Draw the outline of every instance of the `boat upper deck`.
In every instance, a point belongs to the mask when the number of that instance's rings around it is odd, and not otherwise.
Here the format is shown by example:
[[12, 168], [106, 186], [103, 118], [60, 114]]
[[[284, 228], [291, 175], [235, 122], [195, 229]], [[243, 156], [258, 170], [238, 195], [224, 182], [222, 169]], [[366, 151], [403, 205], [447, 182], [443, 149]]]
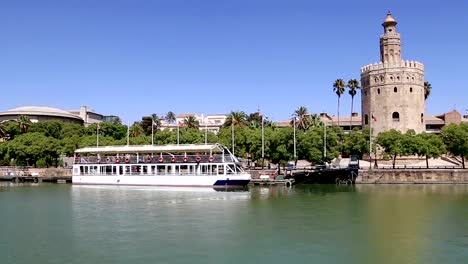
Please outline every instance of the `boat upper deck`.
[[74, 164], [84, 164], [95, 163], [100, 164], [117, 163], [207, 163], [238, 162], [235, 156], [231, 154], [227, 148], [220, 144], [212, 144], [200, 145], [193, 144], [189, 145], [154, 145], [132, 146], [114, 146], [92, 147], [81, 148], [76, 150]]
[[89, 147], [82, 148], [75, 151], [75, 153], [79, 153], [112, 154], [125, 153], [129, 154], [134, 153], [196, 153], [223, 153], [227, 151], [229, 152], [223, 145], [215, 143], [217, 144], [190, 144], [168, 145], [137, 145], [115, 146]]

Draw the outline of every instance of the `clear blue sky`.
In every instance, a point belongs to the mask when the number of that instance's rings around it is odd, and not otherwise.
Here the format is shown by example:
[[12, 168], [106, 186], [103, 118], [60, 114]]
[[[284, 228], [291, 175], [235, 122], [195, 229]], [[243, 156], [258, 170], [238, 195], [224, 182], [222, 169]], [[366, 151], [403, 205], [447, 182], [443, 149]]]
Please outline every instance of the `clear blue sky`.
[[[399, 24], [398, 30], [402, 34], [404, 59], [422, 61], [426, 67], [426, 79], [432, 83], [433, 93], [428, 102], [427, 111], [434, 114], [451, 110], [456, 106], [463, 114], [468, 107], [468, 68], [466, 64], [468, 57], [468, 1], [451, 1], [447, 4], [439, 0], [333, 0], [321, 1], [299, 0], [101, 0], [29, 0], [4, 1], [0, 3], [1, 40], [0, 45], [0, 110], [26, 105], [41, 105], [75, 110], [81, 105], [86, 105], [101, 113], [120, 115], [124, 121], [140, 120], [141, 116], [153, 113], [162, 114], [167, 112], [226, 113], [232, 110], [255, 111], [259, 105], [266, 115], [275, 120], [286, 119], [299, 106], [307, 106], [311, 112], [325, 111], [336, 115], [336, 97], [331, 90], [334, 79], [359, 79], [360, 66], [379, 61], [379, 37], [387, 10], [391, 10]], [[350, 98], [346, 95], [342, 100], [342, 113], [349, 113]], [[360, 110], [359, 95], [355, 109]]]

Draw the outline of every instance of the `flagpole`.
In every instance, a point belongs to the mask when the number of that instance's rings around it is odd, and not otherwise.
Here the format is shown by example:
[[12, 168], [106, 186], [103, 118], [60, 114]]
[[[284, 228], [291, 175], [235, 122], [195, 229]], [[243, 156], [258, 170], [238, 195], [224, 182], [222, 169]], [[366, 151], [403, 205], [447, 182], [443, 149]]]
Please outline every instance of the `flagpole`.
[[264, 128], [264, 117], [262, 114], [262, 122], [261, 126], [262, 138], [262, 167], [264, 166], [265, 154], [265, 136], [264, 131], [265, 133]]
[[180, 136], [179, 135], [179, 122], [177, 121], [176, 120], [177, 124], [177, 145], [179, 145]]
[[235, 142], [234, 135], [234, 126], [232, 122], [231, 126], [232, 142], [232, 152], [233, 156], [235, 152], [235, 148], [234, 146]]
[[205, 123], [205, 145], [207, 145], [207, 120], [203, 120]]
[[129, 146], [129, 140], [130, 130], [129, 121], [127, 121], [127, 146]]
[[154, 145], [154, 120], [152, 117], [152, 145]]
[[326, 161], [327, 151], [327, 141], [326, 128], [327, 126], [325, 122], [323, 122], [324, 128], [324, 141], [323, 148], [324, 158], [324, 162]]
[[369, 169], [372, 169], [372, 129], [373, 115], [371, 111], [370, 115], [369, 132]]

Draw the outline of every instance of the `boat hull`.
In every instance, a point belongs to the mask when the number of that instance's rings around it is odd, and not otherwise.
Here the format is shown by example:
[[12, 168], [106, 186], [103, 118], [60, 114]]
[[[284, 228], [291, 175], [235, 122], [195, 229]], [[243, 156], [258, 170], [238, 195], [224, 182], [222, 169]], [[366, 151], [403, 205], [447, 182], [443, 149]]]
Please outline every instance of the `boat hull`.
[[290, 177], [294, 179], [295, 184], [301, 184], [299, 183], [310, 184], [355, 184], [356, 177], [358, 176], [358, 169], [352, 168], [343, 168], [339, 169], [325, 169], [294, 173]]
[[240, 174], [236, 175], [221, 176], [215, 175], [212, 176], [208, 175], [204, 176], [194, 175], [175, 175], [171, 176], [145, 175], [144, 176], [138, 175], [82, 175], [73, 176], [72, 179], [73, 184], [100, 185], [122, 185], [167, 186], [201, 187], [241, 187], [246, 186], [250, 181], [250, 174]]

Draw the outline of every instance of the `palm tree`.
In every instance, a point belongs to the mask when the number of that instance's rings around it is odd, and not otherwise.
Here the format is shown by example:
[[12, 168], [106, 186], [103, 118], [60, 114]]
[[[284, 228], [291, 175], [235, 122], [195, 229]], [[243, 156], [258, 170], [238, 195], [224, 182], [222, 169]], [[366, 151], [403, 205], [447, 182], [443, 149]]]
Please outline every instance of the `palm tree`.
[[427, 81], [425, 81], [424, 84], [424, 96], [426, 101], [429, 96], [430, 96], [432, 88], [431, 84]]
[[[302, 106], [295, 110], [294, 114], [296, 119], [296, 127], [305, 131], [306, 130], [309, 128], [310, 124], [310, 114], [308, 113], [308, 109], [304, 106]], [[294, 120], [292, 120], [291, 123], [294, 123]]]
[[354, 79], [350, 79], [352, 80], [349, 80], [347, 86], [349, 89], [349, 91], [348, 91], [351, 96], [352, 99], [351, 104], [351, 109], [350, 126], [350, 130], [352, 130], [352, 124], [354, 108], [354, 97], [358, 91], [356, 90], [361, 88], [358, 80]]
[[338, 110], [337, 114], [338, 118], [338, 126], [340, 126], [340, 111], [339, 113], [340, 107], [340, 98], [343, 93], [344, 93], [346, 85], [343, 79], [336, 79], [333, 85], [333, 90], [336, 94], [338, 97]]
[[321, 126], [325, 124], [321, 121], [321, 120], [319, 115], [317, 114], [313, 114], [311, 115], [310, 116], [310, 121], [309, 121], [311, 126]]
[[18, 119], [17, 121], [19, 126], [20, 133], [26, 133], [28, 129], [32, 123], [28, 117], [24, 115], [21, 115]]
[[6, 129], [3, 123], [0, 123], [0, 141], [6, 137]]
[[130, 136], [133, 137], [138, 137], [142, 135], [144, 131], [139, 122], [134, 122], [134, 123], [130, 128]]
[[176, 122], [176, 116], [174, 112], [170, 111], [165, 115], [165, 119], [168, 123], [172, 124]]
[[161, 121], [160, 117], [156, 114], [152, 114], [151, 116], [153, 123], [155, 129], [158, 130], [161, 126]]
[[199, 121], [194, 117], [196, 116], [191, 115], [189, 116], [188, 117], [184, 119], [184, 126], [188, 128], [194, 128], [198, 129], [199, 127]]
[[234, 126], [241, 127], [247, 126], [249, 125], [248, 118], [246, 113], [242, 111], [232, 111], [227, 117], [223, 125], [224, 127], [228, 127], [232, 125]]

